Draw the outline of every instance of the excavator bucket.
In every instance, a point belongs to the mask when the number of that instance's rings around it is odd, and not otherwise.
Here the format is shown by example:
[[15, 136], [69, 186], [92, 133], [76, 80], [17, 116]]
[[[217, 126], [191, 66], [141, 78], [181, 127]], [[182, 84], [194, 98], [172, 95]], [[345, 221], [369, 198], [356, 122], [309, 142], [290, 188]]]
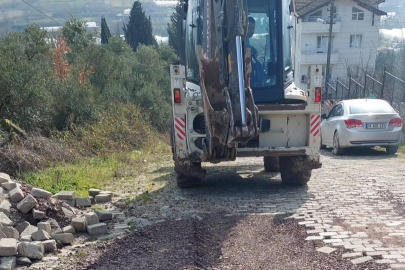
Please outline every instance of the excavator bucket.
[[204, 52], [203, 47], [199, 45], [198, 50], [200, 85], [203, 99], [204, 111], [207, 132], [204, 148], [210, 161], [232, 160], [236, 158], [236, 144], [241, 143], [246, 143], [251, 139], [257, 136], [259, 131], [258, 124], [258, 110], [255, 104], [250, 86], [251, 60], [250, 49], [243, 50], [244, 46], [243, 42], [247, 28], [247, 2], [242, 0], [210, 0], [208, 7], [212, 15], [209, 21], [206, 31], [210, 31], [208, 42], [211, 48], [211, 52]]

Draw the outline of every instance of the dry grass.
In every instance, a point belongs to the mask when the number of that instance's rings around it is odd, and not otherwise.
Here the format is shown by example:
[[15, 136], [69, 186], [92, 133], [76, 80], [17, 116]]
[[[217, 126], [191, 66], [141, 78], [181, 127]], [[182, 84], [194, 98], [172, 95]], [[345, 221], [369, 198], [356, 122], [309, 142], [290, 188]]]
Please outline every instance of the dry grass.
[[4, 147], [0, 148], [0, 172], [4, 172], [14, 176], [23, 172], [37, 170], [52, 166], [62, 161], [66, 162], [71, 161], [73, 157], [71, 153], [61, 145], [50, 139], [39, 136], [29, 136], [26, 140], [7, 145]]

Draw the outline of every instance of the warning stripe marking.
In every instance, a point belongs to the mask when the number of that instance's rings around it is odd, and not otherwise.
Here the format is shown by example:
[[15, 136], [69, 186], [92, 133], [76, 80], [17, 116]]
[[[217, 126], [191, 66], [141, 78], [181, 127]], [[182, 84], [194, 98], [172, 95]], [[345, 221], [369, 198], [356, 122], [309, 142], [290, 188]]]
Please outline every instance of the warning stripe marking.
[[310, 135], [311, 133], [314, 137], [318, 135], [320, 131], [320, 126], [321, 122], [320, 115], [311, 115], [311, 119], [310, 130], [311, 128]]
[[174, 123], [176, 135], [180, 140], [184, 140], [186, 138], [185, 125], [185, 118], [180, 117], [178, 118], [174, 118]]

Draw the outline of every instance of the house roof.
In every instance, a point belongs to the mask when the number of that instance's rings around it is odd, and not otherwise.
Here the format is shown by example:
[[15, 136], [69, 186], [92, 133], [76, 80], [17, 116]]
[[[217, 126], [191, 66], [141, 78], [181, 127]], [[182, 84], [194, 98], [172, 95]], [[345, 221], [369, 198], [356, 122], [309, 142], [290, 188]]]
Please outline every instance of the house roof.
[[[330, 0], [295, 0], [295, 7], [297, 14], [298, 12], [299, 17], [303, 17], [316, 11], [321, 8], [330, 4]], [[374, 13], [377, 15], [381, 16], [383, 15], [387, 15], [387, 13], [377, 8], [378, 4], [385, 2], [385, 0], [352, 0], [355, 2], [361, 7]]]

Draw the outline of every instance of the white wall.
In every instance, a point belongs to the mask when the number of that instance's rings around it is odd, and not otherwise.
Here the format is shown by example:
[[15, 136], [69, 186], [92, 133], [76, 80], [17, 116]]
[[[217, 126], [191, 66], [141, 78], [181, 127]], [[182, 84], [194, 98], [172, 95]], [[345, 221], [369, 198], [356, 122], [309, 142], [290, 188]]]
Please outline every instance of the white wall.
[[[380, 22], [380, 16], [374, 15], [374, 27], [372, 24], [373, 16], [371, 12], [359, 6], [354, 2], [350, 0], [336, 0], [338, 18], [341, 22], [340, 31], [334, 33], [334, 48], [338, 50], [339, 58], [338, 63], [332, 66], [332, 81], [338, 77], [342, 78], [347, 76], [347, 67], [356, 65], [365, 66], [369, 66], [374, 69], [377, 52], [380, 42], [379, 34]], [[316, 51], [317, 47], [317, 35], [328, 35], [328, 33], [311, 34], [301, 33], [302, 18], [296, 26], [297, 33], [297, 51], [308, 50]], [[307, 71], [307, 66], [297, 66], [300, 61], [301, 56], [300, 52], [296, 52], [296, 84], [302, 87], [306, 86], [299, 83], [302, 75], [306, 75]], [[362, 43], [361, 48], [350, 48], [350, 35], [362, 35]], [[352, 21], [352, 6], [364, 11], [364, 20], [360, 21]], [[328, 20], [328, 6], [322, 8], [322, 17], [324, 21]], [[307, 16], [303, 21], [307, 21]], [[313, 22], [314, 24], [323, 22]]]

